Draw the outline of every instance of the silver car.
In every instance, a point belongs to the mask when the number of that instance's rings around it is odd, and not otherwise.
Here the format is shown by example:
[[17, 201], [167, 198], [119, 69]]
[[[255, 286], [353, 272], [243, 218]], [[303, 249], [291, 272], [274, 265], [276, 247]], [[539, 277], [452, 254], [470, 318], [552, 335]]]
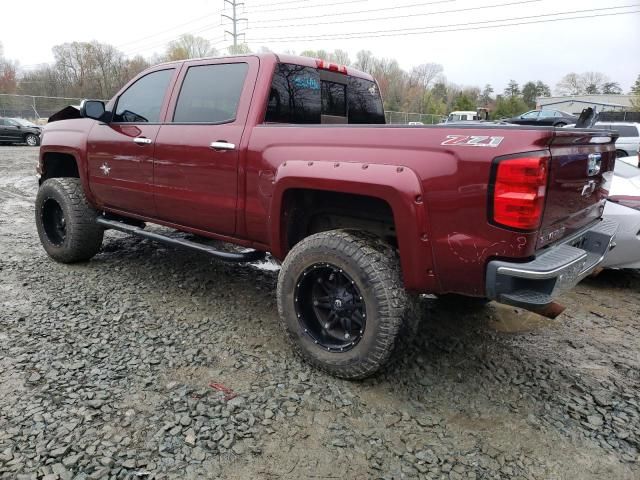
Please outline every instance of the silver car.
[[615, 220], [619, 225], [615, 240], [616, 246], [608, 255], [601, 266], [609, 268], [640, 269], [640, 169], [630, 164], [631, 161], [637, 161], [637, 157], [631, 157], [627, 159], [620, 159], [616, 162], [612, 185], [604, 213], [604, 217]]
[[619, 137], [616, 142], [615, 146], [616, 146], [617, 157], [624, 157], [636, 155], [636, 154], [640, 149], [640, 123], [626, 122], [597, 122], [593, 128], [601, 128], [609, 130], [614, 130], [619, 133]]

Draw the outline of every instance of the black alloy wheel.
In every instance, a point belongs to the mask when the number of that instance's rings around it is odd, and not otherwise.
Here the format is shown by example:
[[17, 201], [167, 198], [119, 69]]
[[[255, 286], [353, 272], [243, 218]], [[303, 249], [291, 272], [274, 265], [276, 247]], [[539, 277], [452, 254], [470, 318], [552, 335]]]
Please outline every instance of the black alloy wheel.
[[295, 309], [301, 326], [317, 345], [329, 351], [346, 351], [352, 348], [362, 339], [366, 326], [366, 306], [362, 295], [354, 280], [340, 268], [328, 263], [313, 265], [304, 270], [298, 281], [295, 291]]
[[397, 249], [382, 239], [368, 232], [344, 229], [315, 233], [299, 241], [286, 256], [278, 277], [277, 296], [281, 324], [295, 351], [311, 364], [335, 376], [348, 379], [361, 379], [375, 374], [390, 358], [403, 322], [410, 312], [408, 295], [404, 289]]

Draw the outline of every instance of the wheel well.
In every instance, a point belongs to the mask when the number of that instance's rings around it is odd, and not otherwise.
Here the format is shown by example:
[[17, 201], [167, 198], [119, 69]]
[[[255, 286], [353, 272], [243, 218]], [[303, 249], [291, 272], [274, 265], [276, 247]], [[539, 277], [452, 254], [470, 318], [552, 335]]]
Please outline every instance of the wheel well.
[[79, 178], [79, 175], [77, 163], [74, 157], [69, 154], [51, 152], [45, 154], [43, 160], [43, 170], [42, 181], [51, 178], [70, 177]]
[[386, 201], [375, 197], [345, 193], [318, 190], [298, 189], [286, 191], [283, 201], [283, 208], [282, 217], [284, 250], [288, 251], [298, 242], [309, 235], [321, 232], [343, 228], [351, 228], [370, 232], [384, 239], [392, 245], [397, 247], [397, 237], [392, 209]]

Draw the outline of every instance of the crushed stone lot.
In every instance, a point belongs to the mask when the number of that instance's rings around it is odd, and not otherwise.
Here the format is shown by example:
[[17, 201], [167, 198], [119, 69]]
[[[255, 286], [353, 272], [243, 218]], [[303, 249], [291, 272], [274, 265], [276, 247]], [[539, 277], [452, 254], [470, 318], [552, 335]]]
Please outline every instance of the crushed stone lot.
[[33, 218], [38, 148], [0, 146], [0, 479], [125, 479], [129, 478], [320, 479], [418, 478], [451, 479], [640, 479], [640, 273], [636, 271], [606, 271], [559, 298], [568, 310], [554, 321], [499, 305], [477, 306], [425, 298], [421, 304], [421, 321], [407, 329], [390, 366], [374, 378], [359, 382], [340, 381], [310, 368], [293, 354], [280, 331], [275, 302], [276, 269], [269, 265], [228, 265], [197, 253], [175, 249], [108, 231], [102, 250], [91, 262], [68, 266], [51, 261], [40, 246]]

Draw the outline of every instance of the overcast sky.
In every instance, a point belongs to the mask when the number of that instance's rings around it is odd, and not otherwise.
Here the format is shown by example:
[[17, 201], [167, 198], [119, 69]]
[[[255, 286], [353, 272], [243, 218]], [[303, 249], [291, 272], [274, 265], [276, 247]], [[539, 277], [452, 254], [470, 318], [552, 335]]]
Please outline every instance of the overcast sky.
[[[640, 13], [511, 26], [498, 28], [491, 22], [518, 23], [572, 17], [640, 11], [640, 0], [423, 0], [245, 0], [245, 11], [241, 16], [250, 20], [245, 28], [249, 46], [255, 50], [265, 45], [274, 51], [341, 48], [348, 51], [353, 59], [359, 49], [369, 49], [377, 56], [396, 58], [405, 70], [424, 62], [441, 63], [448, 80], [463, 85], [492, 84], [499, 93], [512, 77], [521, 84], [529, 80], [541, 80], [553, 87], [563, 75], [569, 72], [600, 71], [619, 83], [626, 94], [640, 72]], [[166, 42], [184, 33], [193, 33], [212, 40], [221, 49], [231, 42], [222, 38], [228, 25], [221, 25], [222, 0], [181, 0], [177, 2], [134, 0], [111, 0], [101, 3], [84, 0], [30, 0], [27, 5], [14, 1], [3, 1], [0, 34], [6, 57], [16, 59], [26, 70], [39, 63], [53, 61], [51, 46], [64, 42], [97, 40], [115, 45], [128, 55], [162, 53]], [[417, 29], [440, 32], [424, 34], [408, 34]], [[329, 38], [358, 33], [361, 38]], [[561, 12], [573, 12], [558, 16], [548, 15]]]

